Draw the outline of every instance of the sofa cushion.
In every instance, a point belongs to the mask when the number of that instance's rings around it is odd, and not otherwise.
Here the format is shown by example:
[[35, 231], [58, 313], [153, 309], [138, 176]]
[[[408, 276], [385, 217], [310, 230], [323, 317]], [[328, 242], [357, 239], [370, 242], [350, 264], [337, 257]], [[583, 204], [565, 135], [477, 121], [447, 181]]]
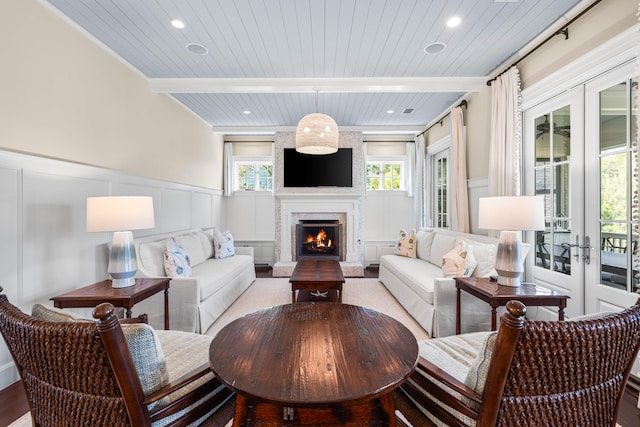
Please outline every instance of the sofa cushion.
[[211, 229], [209, 234], [206, 230], [201, 232], [197, 233], [200, 238], [203, 249], [203, 254], [206, 260], [214, 256], [213, 232]]
[[399, 233], [400, 236], [396, 243], [394, 253], [396, 255], [408, 257], [412, 258], [416, 258], [416, 240], [415, 229], [410, 230], [408, 233], [402, 228]]
[[488, 277], [493, 275], [497, 275], [495, 268], [497, 249], [497, 244], [483, 243], [464, 238], [460, 238], [459, 242], [465, 242], [467, 245], [472, 247], [473, 253], [478, 264], [472, 274], [473, 277]]
[[441, 267], [415, 258], [411, 258], [393, 255], [386, 255], [381, 258], [381, 268], [386, 268], [397, 277], [409, 288], [423, 299], [425, 303], [433, 305], [434, 295], [434, 277], [442, 277]]
[[416, 257], [428, 262], [431, 251], [431, 248], [433, 240], [435, 234], [433, 230], [419, 229], [416, 234]]
[[236, 255], [236, 256], [220, 259], [213, 258], [204, 263], [193, 267], [192, 271], [192, 275], [197, 278], [200, 291], [200, 301], [206, 300], [210, 296], [231, 282], [233, 278], [242, 273], [246, 268], [253, 267], [253, 261], [250, 256], [242, 255]]
[[205, 261], [206, 258], [203, 246], [202, 241], [199, 235], [202, 233], [196, 232], [189, 232], [175, 237], [175, 241], [176, 240], [182, 243], [182, 245], [188, 254], [190, 261], [190, 265], [193, 266], [197, 265]]
[[442, 266], [442, 260], [444, 255], [454, 247], [457, 239], [457, 236], [453, 234], [440, 233], [436, 231], [434, 236], [428, 261], [438, 266]]
[[445, 277], [470, 277], [477, 265], [477, 262], [474, 256], [472, 245], [467, 245], [465, 241], [461, 241], [456, 243], [455, 247], [444, 255], [442, 261], [442, 271]]
[[229, 230], [221, 232], [215, 228], [213, 232], [214, 246], [214, 257], [217, 259], [221, 259], [229, 257], [235, 255], [233, 238]]
[[152, 277], [166, 277], [164, 262], [164, 253], [166, 244], [166, 240], [161, 240], [159, 241], [141, 243], [139, 244], [138, 259], [138, 263], [142, 265], [147, 273]]
[[165, 245], [164, 260], [165, 271], [167, 276], [172, 277], [187, 277], [191, 276], [191, 266], [188, 252], [185, 249], [181, 241], [171, 239], [166, 241]]

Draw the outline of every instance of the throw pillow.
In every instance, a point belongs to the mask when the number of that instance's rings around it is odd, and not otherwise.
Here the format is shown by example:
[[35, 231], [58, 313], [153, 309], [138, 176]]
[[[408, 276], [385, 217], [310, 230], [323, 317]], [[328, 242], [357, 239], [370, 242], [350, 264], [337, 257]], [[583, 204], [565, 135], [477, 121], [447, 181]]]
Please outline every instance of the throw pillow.
[[174, 239], [170, 239], [166, 243], [164, 255], [164, 263], [165, 271], [168, 277], [187, 277], [191, 276], [191, 266], [189, 256], [182, 243]]
[[215, 247], [214, 256], [217, 259], [221, 259], [229, 257], [235, 255], [234, 243], [233, 238], [230, 231], [221, 232], [214, 228], [213, 240], [214, 238], [214, 249]]
[[42, 304], [35, 304], [32, 308], [31, 316], [38, 319], [43, 320], [54, 322], [91, 322], [91, 320], [82, 318], [74, 315], [69, 312], [53, 307], [46, 306]]
[[455, 247], [444, 255], [442, 259], [442, 270], [445, 277], [469, 277], [477, 266], [477, 262], [473, 254], [473, 247], [463, 241], [458, 243]]
[[400, 239], [397, 241], [395, 249], [394, 254], [411, 258], [416, 258], [416, 240], [415, 229], [411, 230], [408, 234], [404, 229], [400, 229]]

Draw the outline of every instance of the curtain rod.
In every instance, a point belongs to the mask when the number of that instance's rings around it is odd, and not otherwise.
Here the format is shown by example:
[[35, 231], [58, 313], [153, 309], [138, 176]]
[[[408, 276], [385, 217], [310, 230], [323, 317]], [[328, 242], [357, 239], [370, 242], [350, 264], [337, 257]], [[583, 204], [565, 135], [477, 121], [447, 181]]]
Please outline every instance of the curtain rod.
[[497, 79], [500, 76], [506, 72], [512, 67], [518, 64], [545, 44], [556, 36], [562, 34], [565, 40], [569, 39], [569, 29], [568, 27], [592, 9], [603, 0], [596, 0], [581, 12], [562, 26], [561, 28], [549, 36], [533, 48], [526, 53], [525, 55], [518, 59], [501, 72], [491, 79], [486, 82], [487, 86], [491, 86], [491, 83]]
[[[436, 121], [431, 125], [428, 127], [423, 131], [417, 135], [415, 136], [418, 137], [424, 134], [428, 131], [438, 123], [442, 126], [443, 125], [443, 121], [446, 116], [450, 114], [450, 110], [444, 114]], [[467, 105], [467, 101], [463, 99], [457, 106], [452, 108], [460, 107], [464, 107], [466, 110], [468, 103]]]

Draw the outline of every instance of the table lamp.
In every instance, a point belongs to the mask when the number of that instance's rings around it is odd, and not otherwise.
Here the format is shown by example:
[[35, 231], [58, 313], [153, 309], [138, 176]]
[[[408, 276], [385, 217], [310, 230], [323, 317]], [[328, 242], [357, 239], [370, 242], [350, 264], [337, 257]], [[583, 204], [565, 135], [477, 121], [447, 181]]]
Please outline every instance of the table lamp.
[[154, 219], [153, 201], [152, 197], [136, 196], [110, 196], [106, 197], [87, 197], [86, 228], [88, 232], [113, 232], [113, 238], [110, 250], [108, 272], [112, 279], [112, 287], [121, 288], [134, 285], [137, 266], [131, 230], [154, 228], [155, 224]]
[[479, 214], [478, 227], [482, 229], [500, 230], [500, 234], [495, 267], [498, 274], [498, 284], [516, 287], [521, 285], [521, 276], [524, 271], [523, 258], [521, 254], [520, 231], [537, 230], [544, 230], [545, 226], [544, 217], [544, 197], [532, 196], [504, 196], [502, 197], [485, 197], [479, 199]]

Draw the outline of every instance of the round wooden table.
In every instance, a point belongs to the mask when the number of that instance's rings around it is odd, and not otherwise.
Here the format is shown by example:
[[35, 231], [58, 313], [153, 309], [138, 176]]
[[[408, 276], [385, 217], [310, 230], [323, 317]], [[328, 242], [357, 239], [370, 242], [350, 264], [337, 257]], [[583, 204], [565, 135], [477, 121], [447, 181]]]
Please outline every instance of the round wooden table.
[[418, 357], [418, 346], [414, 335], [403, 325], [391, 317], [367, 308], [345, 304], [320, 302], [283, 305], [259, 311], [235, 320], [221, 330], [210, 344], [210, 362], [213, 372], [225, 385], [237, 392], [234, 426], [253, 425], [256, 420], [274, 425], [291, 423], [294, 419], [296, 425], [328, 424], [361, 425], [364, 420], [370, 425], [395, 425], [395, 410], [391, 392], [405, 381], [415, 368]]

